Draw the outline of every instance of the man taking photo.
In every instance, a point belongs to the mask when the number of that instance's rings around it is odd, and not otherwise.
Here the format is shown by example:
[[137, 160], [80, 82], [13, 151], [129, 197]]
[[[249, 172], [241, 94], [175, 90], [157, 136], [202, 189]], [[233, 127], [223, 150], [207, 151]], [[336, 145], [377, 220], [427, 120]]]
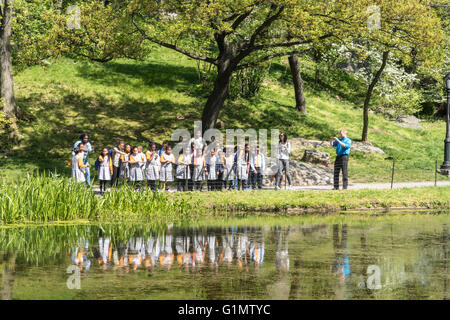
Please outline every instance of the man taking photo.
[[334, 165], [334, 189], [337, 190], [339, 189], [339, 182], [340, 170], [342, 170], [343, 180], [343, 189], [347, 189], [348, 185], [348, 162], [350, 150], [352, 144], [352, 140], [347, 137], [347, 131], [341, 128], [340, 133], [341, 138], [338, 139], [337, 137], [330, 138], [330, 145], [336, 148], [336, 152], [337, 156]]

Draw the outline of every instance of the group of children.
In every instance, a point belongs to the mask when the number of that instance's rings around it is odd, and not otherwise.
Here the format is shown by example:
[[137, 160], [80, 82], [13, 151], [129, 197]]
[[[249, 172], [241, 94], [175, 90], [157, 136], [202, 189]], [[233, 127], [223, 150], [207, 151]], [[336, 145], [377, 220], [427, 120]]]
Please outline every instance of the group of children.
[[[174, 155], [171, 148], [166, 141], [158, 151], [155, 143], [151, 142], [147, 151], [144, 154], [142, 146], [132, 146], [120, 140], [115, 147], [111, 149], [103, 148], [96, 161], [95, 169], [97, 170], [100, 183], [100, 192], [106, 191], [108, 182], [112, 188], [120, 182], [129, 183], [138, 191], [143, 187], [145, 179], [152, 191], [163, 190], [168, 190], [176, 180], [178, 191], [185, 191], [202, 190], [203, 182], [206, 181], [207, 189], [214, 190], [235, 189], [240, 190], [254, 188], [262, 189], [262, 181], [265, 164], [265, 159], [258, 145], [254, 153], [250, 153], [250, 147], [247, 143], [242, 151], [237, 147], [232, 150], [209, 146], [200, 146], [192, 141], [189, 147], [179, 151], [179, 155]], [[72, 175], [79, 183], [84, 181], [83, 169], [90, 165], [82, 162], [84, 149], [83, 142], [73, 151], [72, 168]]]

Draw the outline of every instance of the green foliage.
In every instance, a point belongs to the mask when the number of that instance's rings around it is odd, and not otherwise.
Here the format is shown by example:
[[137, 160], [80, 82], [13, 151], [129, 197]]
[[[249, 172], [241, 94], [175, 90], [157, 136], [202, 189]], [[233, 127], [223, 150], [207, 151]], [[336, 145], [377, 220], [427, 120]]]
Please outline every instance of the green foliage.
[[69, 12], [65, 13], [55, 12], [51, 18], [55, 23], [53, 27], [54, 34], [59, 47], [62, 53], [71, 56], [80, 56], [94, 61], [105, 62], [119, 57], [138, 58], [142, 58], [145, 52], [144, 48], [141, 44], [142, 39], [133, 27], [126, 10], [124, 6], [112, 5], [105, 5], [104, 1], [91, 0], [87, 1], [76, 1], [72, 4], [79, 8], [79, 28], [75, 27], [68, 28], [67, 22], [73, 19], [74, 13]]
[[110, 221], [117, 220], [123, 221], [144, 220], [154, 223], [165, 224], [176, 222], [184, 219], [190, 207], [184, 200], [174, 201], [163, 194], [147, 191], [138, 193], [132, 188], [125, 185], [108, 193], [103, 197], [96, 196], [92, 190], [86, 188], [84, 184], [76, 183], [73, 179], [43, 174], [45, 175], [30, 175], [19, 184], [11, 184], [3, 181], [0, 185], [0, 224], [7, 224], [25, 222], [42, 222], [76, 220], [82, 219]]
[[58, 14], [56, 9], [53, 5], [54, 1], [48, 0], [34, 0], [30, 1], [22, 0], [16, 0], [14, 3], [14, 17], [12, 23], [12, 37], [11, 41], [12, 51], [12, 58], [14, 66], [19, 70], [31, 65], [41, 63], [45, 59], [59, 55], [55, 35], [55, 20], [51, 18]]
[[234, 100], [240, 97], [247, 99], [257, 96], [259, 92], [264, 80], [268, 73], [270, 69], [270, 65], [263, 64], [239, 70], [234, 75], [230, 84], [230, 88], [229, 95], [232, 100]]
[[[3, 152], [8, 151], [12, 146], [12, 139], [10, 138], [12, 121], [6, 118], [5, 114], [2, 109], [1, 111], [0, 109], [0, 153]], [[0, 99], [0, 105], [2, 104], [3, 100], [4, 99]]]

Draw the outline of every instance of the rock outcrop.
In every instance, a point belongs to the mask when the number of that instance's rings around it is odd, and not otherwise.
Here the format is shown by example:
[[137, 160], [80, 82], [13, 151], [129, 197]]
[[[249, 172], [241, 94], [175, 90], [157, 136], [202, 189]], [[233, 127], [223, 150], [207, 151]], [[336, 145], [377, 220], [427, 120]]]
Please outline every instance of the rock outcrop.
[[305, 150], [303, 157], [301, 161], [319, 165], [325, 166], [327, 167], [331, 165], [330, 154], [326, 152], [318, 150]]
[[[320, 166], [313, 164], [290, 160], [289, 163], [290, 167], [289, 171], [292, 179], [292, 185], [297, 186], [329, 185], [333, 182], [333, 169], [328, 167]], [[263, 182], [265, 186], [275, 186], [275, 179], [272, 179], [274, 175], [278, 170], [278, 163], [276, 159], [272, 158], [266, 158], [266, 167], [265, 174]], [[284, 179], [284, 173], [283, 175], [283, 181]]]

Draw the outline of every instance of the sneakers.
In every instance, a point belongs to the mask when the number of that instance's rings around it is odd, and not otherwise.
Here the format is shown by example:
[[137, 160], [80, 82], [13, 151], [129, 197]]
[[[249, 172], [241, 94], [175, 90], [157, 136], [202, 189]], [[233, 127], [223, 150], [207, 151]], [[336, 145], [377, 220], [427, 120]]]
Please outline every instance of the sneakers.
[[293, 189], [292, 185], [289, 185], [289, 186], [288, 190], [292, 191]]
[[275, 186], [275, 190], [280, 190], [281, 188], [279, 186]]

